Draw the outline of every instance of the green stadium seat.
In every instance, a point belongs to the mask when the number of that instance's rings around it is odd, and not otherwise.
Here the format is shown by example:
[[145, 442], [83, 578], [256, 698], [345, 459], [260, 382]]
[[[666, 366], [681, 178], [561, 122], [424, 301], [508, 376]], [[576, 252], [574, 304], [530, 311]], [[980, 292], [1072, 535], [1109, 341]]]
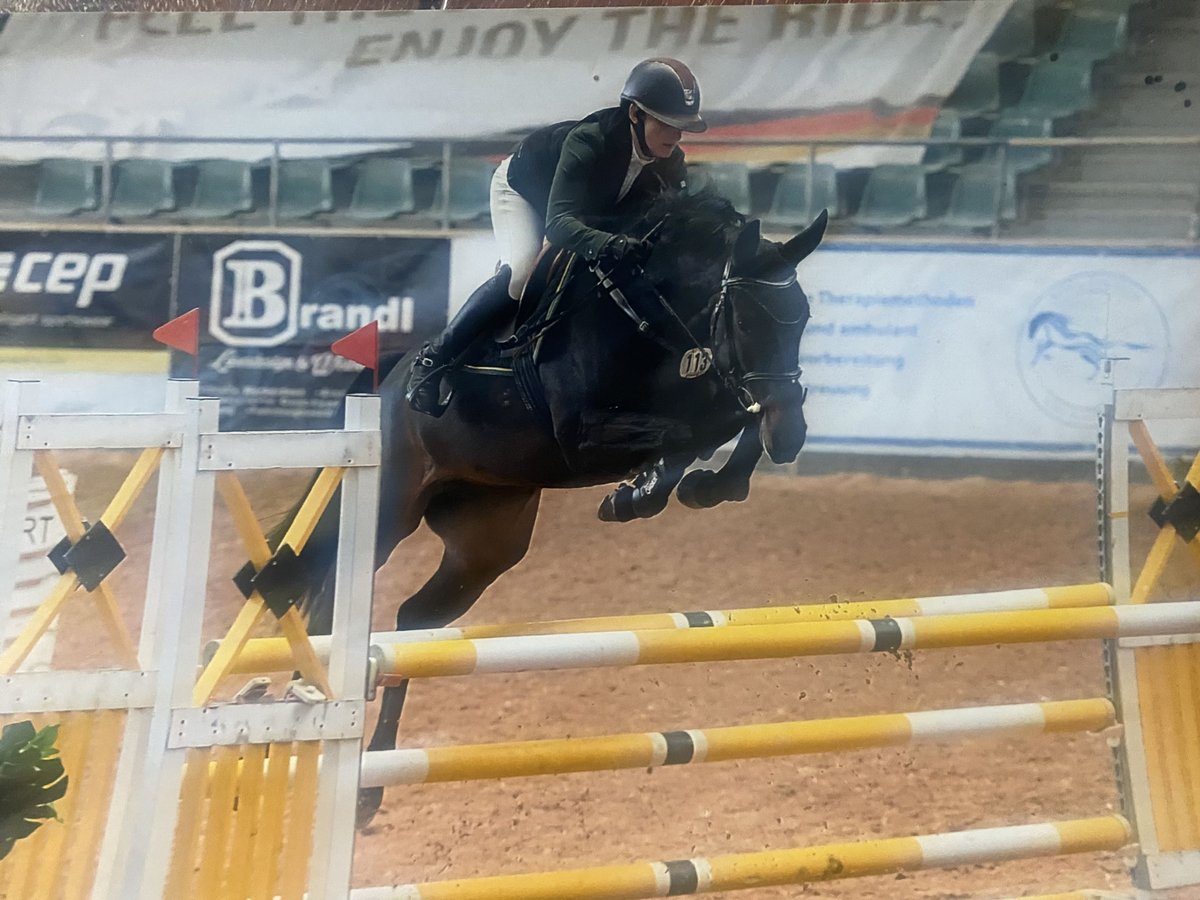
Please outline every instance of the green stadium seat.
[[[940, 171], [952, 166], [962, 164], [964, 157], [964, 148], [960, 145], [927, 146], [921, 163], [927, 171]], [[943, 109], [939, 114], [932, 127], [930, 137], [937, 139], [957, 140], [962, 137], [961, 119], [956, 111]]]
[[1029, 0], [1017, 0], [996, 28], [982, 49], [986, 52], [994, 54], [1001, 60], [1006, 61], [1028, 56], [1033, 53], [1036, 39], [1036, 28], [1034, 16], [1035, 8], [1034, 3]]
[[858, 211], [854, 217], [855, 223], [861, 226], [876, 228], [896, 227], [909, 224], [928, 215], [924, 166], [885, 164], [875, 167], [870, 173]]
[[[990, 135], [997, 138], [1030, 137], [1051, 137], [1054, 133], [1052, 118], [1005, 113], [995, 122]], [[1054, 161], [1055, 155], [1052, 147], [1008, 147], [1004, 155], [1008, 168], [1019, 174], [1031, 172]], [[988, 159], [999, 158], [1000, 150], [989, 151]]]
[[828, 209], [831, 219], [841, 214], [835, 166], [817, 163], [812, 171], [812, 192], [811, 203], [807, 199], [809, 165], [801, 163], [788, 165], [784, 170], [775, 189], [770, 208], [765, 217], [766, 221], [773, 225], [792, 227], [806, 227], [822, 209]]
[[70, 215], [83, 211], [97, 210], [99, 203], [99, 166], [92, 161], [61, 158], [49, 158], [41, 161], [34, 206], [36, 213], [50, 215]]
[[167, 161], [148, 159], [126, 159], [113, 163], [113, 189], [110, 211], [113, 216], [119, 218], [139, 218], [152, 216], [159, 212], [176, 209], [174, 182], [174, 164]]
[[32, 208], [37, 186], [37, 164], [33, 162], [22, 163], [16, 162], [0, 163], [0, 210], [9, 211], [27, 211]]
[[328, 159], [281, 160], [279, 166], [278, 213], [281, 218], [301, 218], [333, 210], [332, 168]]
[[710, 188], [719, 195], [729, 200], [736, 209], [744, 214], [749, 214], [751, 207], [751, 188], [749, 168], [743, 164], [731, 163], [694, 164], [688, 167], [689, 188], [694, 189]]
[[253, 184], [253, 165], [247, 162], [219, 159], [196, 161], [197, 179], [193, 199], [186, 211], [189, 217], [202, 218], [220, 218], [250, 211], [254, 208]]
[[1089, 8], [1086, 13], [1076, 12], [1067, 20], [1056, 44], [1056, 49], [1061, 57], [1067, 57], [1079, 61], [1097, 61], [1107, 59], [1125, 48], [1128, 38], [1128, 21], [1126, 15], [1094, 15]]
[[945, 106], [954, 110], [962, 117], [977, 116], [994, 112], [1001, 107], [1000, 90], [999, 58], [995, 53], [981, 52], [972, 61], [967, 71], [946, 102]]
[[940, 224], [961, 228], [992, 228], [1001, 220], [1010, 221], [1016, 219], [1016, 176], [1011, 168], [1006, 169], [1002, 176], [998, 165], [994, 162], [974, 164], [962, 167], [955, 182], [946, 214], [938, 220]]
[[348, 210], [350, 217], [363, 220], [380, 220], [412, 212], [416, 209], [413, 176], [413, 168], [410, 160], [401, 158], [374, 157], [365, 159], [358, 168], [358, 173]]
[[[448, 215], [451, 223], [468, 223], [490, 214], [490, 188], [492, 176], [497, 166], [487, 159], [466, 157], [453, 159], [450, 167]], [[439, 180], [431, 213], [438, 216], [442, 214], [446, 178], [444, 173]]]
[[1092, 63], [1088, 60], [1077, 59], [1072, 56], [1059, 56], [1056, 60], [1044, 56], [1032, 69], [1021, 98], [1014, 111], [1025, 117], [1065, 118], [1089, 109], [1093, 103], [1092, 86]]

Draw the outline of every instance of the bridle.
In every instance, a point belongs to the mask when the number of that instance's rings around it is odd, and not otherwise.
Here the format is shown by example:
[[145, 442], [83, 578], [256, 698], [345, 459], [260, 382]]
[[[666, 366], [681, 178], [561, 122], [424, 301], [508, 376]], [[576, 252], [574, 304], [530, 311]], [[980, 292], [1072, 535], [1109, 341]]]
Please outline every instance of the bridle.
[[[752, 414], [761, 413], [761, 405], [754, 397], [749, 385], [754, 382], [799, 383], [802, 373], [800, 366], [781, 372], [762, 372], [746, 368], [731, 327], [732, 305], [729, 301], [730, 292], [737, 289], [744, 290], [751, 286], [779, 290], [790, 288], [799, 282], [794, 271], [782, 281], [731, 275], [732, 257], [726, 264], [719, 292], [709, 320], [709, 336], [714, 348], [713, 369], [746, 412]], [[722, 371], [715, 349], [722, 335], [718, 332], [722, 330], [725, 341], [730, 348], [730, 365]], [[781, 325], [794, 325], [801, 321], [803, 315], [791, 320], [781, 319], [764, 306], [759, 304], [773, 321]], [[695, 342], [693, 335], [688, 331], [689, 336]]]
[[[753, 286], [775, 290], [784, 290], [798, 284], [794, 269], [783, 281], [732, 275], [733, 256], [726, 263], [708, 325], [709, 347], [705, 347], [662, 294], [647, 277], [642, 280], [663, 310], [678, 324], [691, 343], [693, 350], [711, 364], [707, 371], [714, 374], [746, 413], [756, 415], [762, 412], [761, 403], [756, 400], [750, 385], [756, 382], [799, 384], [802, 373], [800, 366], [781, 372], [764, 372], [746, 369], [731, 327], [732, 305], [729, 300], [732, 291]], [[640, 333], [655, 340], [667, 350], [674, 349], [661, 336], [655, 335], [651, 324], [637, 313], [610, 275], [594, 265], [591, 269], [599, 281], [599, 286], [634, 323]], [[795, 325], [804, 318], [804, 313], [792, 320], [779, 319], [763, 303], [758, 304], [777, 325]], [[722, 336], [730, 348], [728, 365], [723, 366], [717, 349], [721, 344]], [[647, 239], [663, 225], [661, 220], [648, 234]], [[801, 404], [806, 399], [807, 391], [801, 395]]]

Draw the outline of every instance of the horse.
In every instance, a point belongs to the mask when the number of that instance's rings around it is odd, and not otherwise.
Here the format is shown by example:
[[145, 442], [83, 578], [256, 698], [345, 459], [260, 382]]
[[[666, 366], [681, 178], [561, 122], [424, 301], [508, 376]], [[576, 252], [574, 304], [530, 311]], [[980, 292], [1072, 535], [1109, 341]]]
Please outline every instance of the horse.
[[[684, 505], [701, 508], [747, 497], [751, 474], [764, 452], [777, 464], [795, 460], [807, 436], [798, 347], [811, 310], [796, 275], [798, 263], [816, 249], [826, 229], [826, 212], [785, 244], [762, 239], [759, 222], [747, 220], [715, 194], [664, 196], [629, 228], [629, 234], [657, 222], [653, 251], [639, 272], [614, 273], [574, 260], [562, 275], [554, 308], [518, 328], [545, 402], [531, 403], [514, 375], [486, 365], [458, 365], [445, 379], [453, 394], [446, 413], [436, 418], [414, 412], [403, 399], [411, 365], [395, 364], [380, 384], [382, 451], [376, 568], [424, 521], [445, 545], [441, 563], [428, 581], [398, 608], [395, 627], [399, 630], [444, 627], [462, 616], [498, 577], [521, 561], [528, 549], [542, 490], [616, 483], [658, 462], [647, 476], [606, 498], [600, 518], [657, 513], [673, 488]], [[331, 504], [300, 555], [306, 594], [297, 601], [308, 616], [310, 633], [329, 633], [332, 603], [331, 571], [337, 543], [336, 504]], [[394, 749], [407, 686], [386, 687], [369, 750]], [[737, 437], [737, 443], [722, 469], [685, 472], [687, 465]], [[382, 788], [361, 795], [359, 824], [369, 821], [382, 801]], [[491, 335], [463, 356], [469, 362], [497, 346]], [[286, 529], [290, 515], [272, 531], [276, 541]]]

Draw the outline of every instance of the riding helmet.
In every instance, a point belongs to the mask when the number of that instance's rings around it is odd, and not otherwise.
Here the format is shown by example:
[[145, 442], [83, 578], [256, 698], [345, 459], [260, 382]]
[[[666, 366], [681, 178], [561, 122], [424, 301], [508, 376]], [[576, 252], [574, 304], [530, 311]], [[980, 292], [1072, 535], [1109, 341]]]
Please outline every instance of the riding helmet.
[[629, 74], [621, 94], [621, 99], [635, 104], [646, 113], [667, 124], [686, 132], [703, 132], [708, 128], [700, 113], [701, 94], [698, 82], [686, 64], [671, 58], [651, 58], [638, 63]]

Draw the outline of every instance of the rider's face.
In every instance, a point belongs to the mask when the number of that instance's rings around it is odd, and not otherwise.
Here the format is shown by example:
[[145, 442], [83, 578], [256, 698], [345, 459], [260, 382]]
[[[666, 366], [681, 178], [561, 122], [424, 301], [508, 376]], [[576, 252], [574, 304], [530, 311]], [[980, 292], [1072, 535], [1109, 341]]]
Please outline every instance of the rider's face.
[[[645, 126], [645, 140], [653, 157], [661, 159], [670, 157], [681, 137], [682, 132], [678, 129], [663, 122], [648, 114], [644, 114]], [[631, 108], [631, 122], [635, 119], [637, 111]]]

